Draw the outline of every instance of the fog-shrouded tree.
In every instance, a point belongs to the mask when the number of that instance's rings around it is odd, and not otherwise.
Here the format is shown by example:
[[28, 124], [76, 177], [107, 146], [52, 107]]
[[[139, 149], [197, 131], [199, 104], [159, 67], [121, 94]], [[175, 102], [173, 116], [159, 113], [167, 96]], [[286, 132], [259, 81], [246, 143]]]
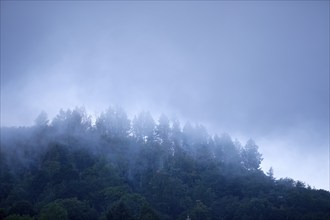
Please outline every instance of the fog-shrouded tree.
[[47, 113], [44, 111], [42, 111], [36, 118], [34, 121], [35, 125], [35, 126], [40, 127], [44, 127], [48, 126], [48, 124], [49, 122]]
[[52, 120], [51, 125], [52, 127], [56, 129], [56, 131], [62, 134], [66, 134], [79, 135], [83, 136], [84, 132], [90, 129], [91, 127], [91, 118], [86, 112], [85, 108], [81, 107], [82, 108], [76, 108], [73, 110], [69, 109], [65, 111], [66, 110], [61, 109], [57, 116]]
[[274, 171], [273, 167], [270, 167], [266, 174], [267, 174], [268, 177], [272, 180], [276, 179], [274, 177]]
[[170, 137], [171, 133], [170, 122], [168, 118], [163, 114], [162, 114], [159, 119], [155, 129], [156, 141], [157, 139], [158, 143], [165, 145], [165, 146], [170, 144]]
[[220, 136], [221, 137], [215, 136], [214, 140], [215, 150], [215, 155], [218, 160], [226, 164], [238, 164], [241, 160], [240, 155], [240, 151], [239, 147], [232, 139], [228, 134], [225, 133]]
[[118, 107], [110, 107], [98, 117], [96, 121], [96, 128], [99, 134], [103, 136], [108, 137], [111, 139], [117, 138], [121, 139], [125, 138], [129, 135], [131, 127], [130, 125], [130, 121], [128, 118], [126, 113], [122, 108]]
[[190, 149], [194, 143], [194, 136], [193, 138], [194, 132], [194, 128], [190, 122], [188, 122], [183, 126], [182, 133], [182, 148], [187, 151], [188, 151], [192, 150]]
[[135, 137], [138, 142], [151, 142], [154, 140], [154, 136], [155, 128], [156, 124], [155, 124], [154, 120], [151, 115], [150, 112], [142, 112], [133, 118], [132, 128], [134, 139]]
[[174, 148], [181, 147], [182, 145], [182, 131], [181, 127], [180, 122], [178, 119], [174, 119], [172, 122], [171, 133], [171, 139], [174, 145]]
[[244, 148], [243, 150], [242, 148], [242, 162], [244, 167], [248, 170], [258, 170], [260, 167], [261, 162], [263, 159], [261, 154], [260, 153], [259, 154], [258, 147], [252, 139], [251, 139], [249, 140], [248, 140]]

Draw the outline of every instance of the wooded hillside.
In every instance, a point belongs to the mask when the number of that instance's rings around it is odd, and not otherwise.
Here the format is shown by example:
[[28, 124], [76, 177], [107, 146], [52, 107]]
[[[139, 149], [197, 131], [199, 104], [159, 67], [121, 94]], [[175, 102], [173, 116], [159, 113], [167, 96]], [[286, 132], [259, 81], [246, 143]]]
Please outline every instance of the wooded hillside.
[[60, 219], [85, 220], [102, 219], [152, 220], [161, 219], [187, 219], [188, 215], [192, 220], [223, 219], [277, 219], [330, 219], [330, 195], [329, 191], [312, 189], [304, 183], [287, 178], [283, 179], [274, 179], [272, 169], [266, 174], [259, 168], [263, 157], [258, 151], [258, 147], [252, 139], [243, 145], [226, 134], [211, 137], [203, 126], [187, 123], [182, 127], [178, 120], [170, 120], [163, 114], [156, 122], [148, 112], [142, 112], [131, 121], [121, 108], [110, 108], [102, 114], [93, 122], [83, 109], [72, 110], [62, 111], [50, 122], [44, 112], [37, 117], [34, 127], [23, 127], [1, 128], [0, 192], [0, 219], [38, 219], [43, 220]]

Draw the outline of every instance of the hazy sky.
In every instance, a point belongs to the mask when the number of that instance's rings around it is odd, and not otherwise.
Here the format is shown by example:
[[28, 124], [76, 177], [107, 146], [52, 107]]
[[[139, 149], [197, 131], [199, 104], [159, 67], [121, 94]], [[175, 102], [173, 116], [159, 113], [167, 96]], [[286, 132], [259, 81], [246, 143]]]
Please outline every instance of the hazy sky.
[[256, 140], [264, 157], [262, 167], [266, 170], [273, 166], [276, 178], [288, 176], [302, 180], [318, 188], [329, 189], [329, 12], [329, 1], [237, 1], [233, 2], [223, 1], [183, 1], [179, 2], [167, 1], [158, 2], [142, 1], [109, 2], [77, 1], [67, 2], [61, 1], [13, 1], [1, 1], [1, 126], [32, 125], [35, 117], [44, 109], [52, 117], [62, 108], [71, 108], [84, 105], [90, 113], [97, 114], [111, 105], [121, 105], [130, 115], [145, 109], [156, 115], [163, 113], [206, 125], [211, 133], [227, 132], [244, 143], [250, 137]]

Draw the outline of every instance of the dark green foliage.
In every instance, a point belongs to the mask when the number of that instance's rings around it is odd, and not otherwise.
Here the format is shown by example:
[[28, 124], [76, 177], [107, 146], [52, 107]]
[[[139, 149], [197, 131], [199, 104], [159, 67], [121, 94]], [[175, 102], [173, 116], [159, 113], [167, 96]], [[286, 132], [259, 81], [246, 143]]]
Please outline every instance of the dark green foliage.
[[92, 125], [90, 118], [83, 109], [63, 111], [49, 124], [45, 113], [39, 116], [34, 127], [22, 128], [1, 128], [0, 181], [0, 219], [48, 219], [92, 220], [101, 219], [152, 220], [186, 219], [189, 215], [191, 220], [236, 219], [330, 219], [330, 192], [323, 190], [317, 190], [306, 187], [305, 183], [288, 178], [275, 180], [272, 168], [266, 175], [260, 169], [261, 155], [258, 151], [258, 146], [251, 140], [244, 146], [237, 141], [233, 141], [229, 135], [210, 137], [203, 126], [187, 124], [182, 130], [178, 121], [171, 121], [162, 114], [157, 125], [149, 113], [141, 113], [131, 124], [124, 111], [119, 108], [110, 108], [96, 120], [96, 125]]
[[139, 220], [158, 220], [160, 219], [152, 208], [146, 205], [145, 204], [142, 208], [140, 215]]
[[210, 220], [211, 218], [211, 209], [209, 208], [199, 200], [198, 201], [197, 199], [196, 204], [192, 210], [190, 212], [191, 219], [202, 220]]
[[87, 202], [80, 201], [76, 198], [69, 198], [71, 199], [56, 200], [56, 202], [62, 206], [67, 212], [68, 214], [68, 218], [71, 220], [93, 220], [98, 219], [98, 216], [96, 210], [92, 209]]
[[129, 207], [126, 207], [125, 203], [121, 202], [117, 203], [115, 203], [110, 209], [107, 214], [107, 219], [110, 220], [133, 220], [133, 217], [128, 208]]
[[28, 215], [33, 216], [34, 214], [33, 206], [32, 206], [30, 202], [26, 201], [19, 201], [15, 203], [14, 204], [9, 210], [9, 214], [15, 214], [24, 215]]
[[21, 215], [14, 214], [10, 215], [3, 219], [6, 220], [34, 220], [34, 218], [30, 216], [26, 215]]
[[42, 209], [41, 209], [39, 217], [40, 220], [56, 220], [60, 219], [65, 220], [69, 219], [67, 211], [60, 205], [55, 202], [53, 202], [49, 204]]

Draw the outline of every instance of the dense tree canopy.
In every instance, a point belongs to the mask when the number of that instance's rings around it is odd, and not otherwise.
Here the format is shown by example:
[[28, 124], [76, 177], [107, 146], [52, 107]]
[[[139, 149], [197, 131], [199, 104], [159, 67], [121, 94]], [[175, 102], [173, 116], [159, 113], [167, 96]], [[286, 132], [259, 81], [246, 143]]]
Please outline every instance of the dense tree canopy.
[[210, 136], [203, 126], [188, 123], [182, 127], [178, 120], [170, 120], [163, 114], [157, 121], [147, 112], [142, 112], [131, 121], [123, 109], [111, 107], [94, 120], [86, 112], [83, 108], [61, 111], [53, 120], [49, 121], [46, 113], [42, 113], [36, 118], [34, 127], [1, 128], [0, 181], [0, 219], [68, 219], [72, 220], [115, 219], [149, 220], [164, 219], [187, 219], [187, 215], [191, 220], [224, 219], [330, 219], [330, 195], [329, 191], [312, 189], [304, 183], [287, 178], [283, 179], [274, 179], [272, 167], [266, 175], [260, 170], [262, 157], [255, 142], [251, 139], [244, 145], [231, 138], [228, 134]]

